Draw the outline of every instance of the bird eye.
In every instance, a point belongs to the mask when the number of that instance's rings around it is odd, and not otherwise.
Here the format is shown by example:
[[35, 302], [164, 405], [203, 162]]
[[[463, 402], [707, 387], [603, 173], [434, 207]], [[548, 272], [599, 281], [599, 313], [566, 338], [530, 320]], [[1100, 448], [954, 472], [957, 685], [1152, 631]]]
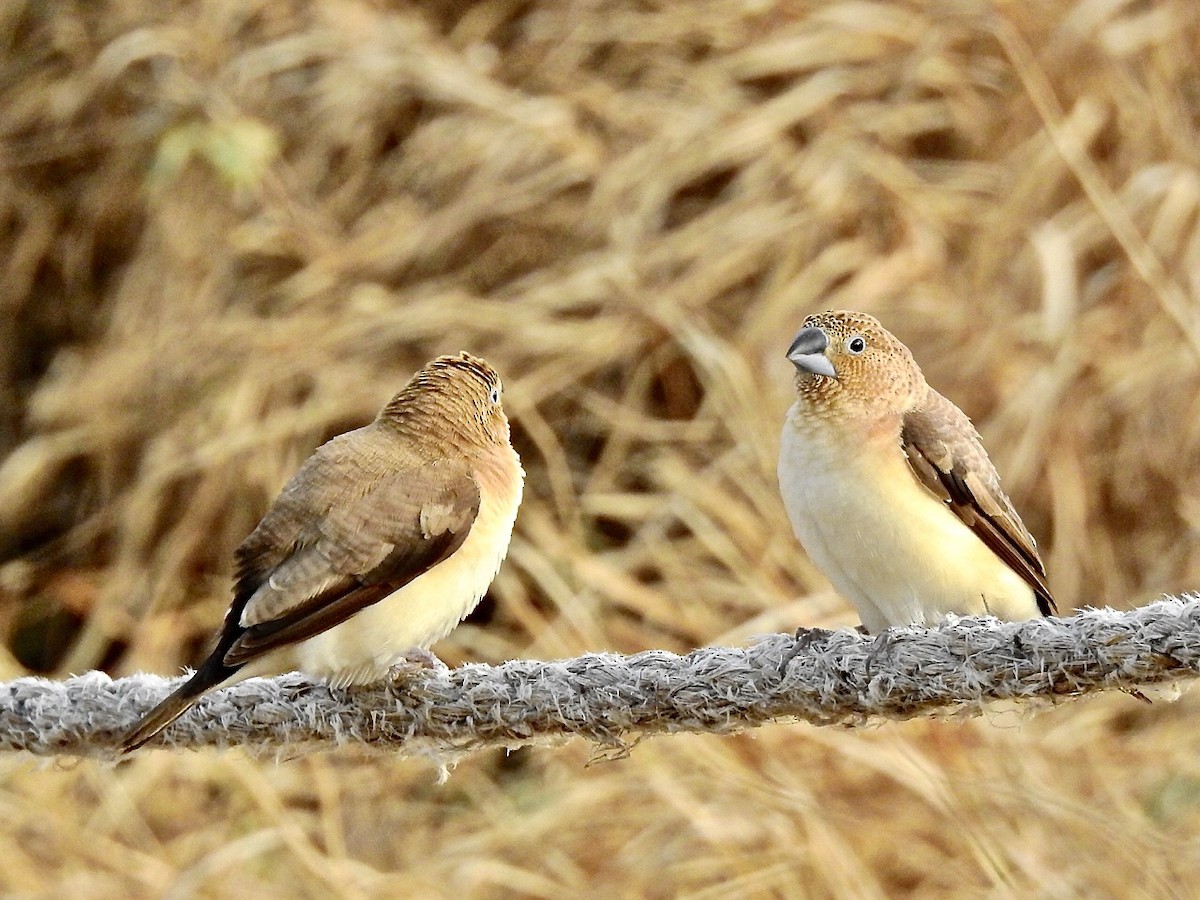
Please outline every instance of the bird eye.
[[501, 387], [497, 386], [492, 388], [490, 395], [490, 399], [491, 403], [495, 404], [499, 404], [501, 397], [501, 393], [500, 388]]
[[866, 340], [860, 335], [854, 335], [847, 339], [845, 346], [848, 352], [853, 355], [859, 355], [866, 349]]

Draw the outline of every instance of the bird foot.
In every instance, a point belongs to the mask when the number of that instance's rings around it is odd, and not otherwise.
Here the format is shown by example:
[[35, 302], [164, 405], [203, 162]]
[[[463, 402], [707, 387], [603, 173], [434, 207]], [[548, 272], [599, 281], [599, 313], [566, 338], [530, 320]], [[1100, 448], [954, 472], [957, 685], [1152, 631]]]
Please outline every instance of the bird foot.
[[825, 637], [831, 633], [826, 629], [818, 628], [810, 628], [802, 626], [797, 628], [794, 634], [794, 644], [782, 660], [779, 667], [779, 675], [782, 676], [795, 658], [810, 647], [819, 637]]
[[393, 684], [405, 682], [418, 672], [431, 670], [445, 672], [449, 671], [449, 667], [427, 648], [413, 647], [405, 651], [397, 662], [390, 667], [388, 674], [388, 678]]

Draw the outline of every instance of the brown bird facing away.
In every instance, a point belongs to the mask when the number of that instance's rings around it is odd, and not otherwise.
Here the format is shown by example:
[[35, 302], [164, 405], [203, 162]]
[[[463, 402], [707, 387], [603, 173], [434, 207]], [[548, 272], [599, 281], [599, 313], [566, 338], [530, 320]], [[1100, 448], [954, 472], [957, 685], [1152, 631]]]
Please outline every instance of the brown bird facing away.
[[522, 493], [524, 472], [511, 442], [497, 374], [486, 361], [464, 353], [435, 359], [418, 372], [368, 426], [340, 435], [320, 447], [289, 481], [260, 523], [236, 550], [236, 591], [213, 652], [185, 684], [144, 717], [123, 741], [124, 752], [138, 748], [186, 711], [202, 693], [229, 680], [296, 669], [342, 686], [381, 680], [395, 664], [412, 659], [432, 660], [426, 648], [452, 630], [478, 603], [505, 558]]
[[877, 633], [890, 626], [933, 623], [950, 613], [1020, 620], [1057, 612], [1035, 543], [1000, 486], [1000, 479], [967, 415], [929, 386], [909, 350], [871, 315], [837, 310], [806, 317], [786, 356], [795, 366], [796, 403], [789, 409], [783, 429], [778, 471], [782, 496], [795, 533], [810, 557], [838, 591], [855, 606], [868, 633]]

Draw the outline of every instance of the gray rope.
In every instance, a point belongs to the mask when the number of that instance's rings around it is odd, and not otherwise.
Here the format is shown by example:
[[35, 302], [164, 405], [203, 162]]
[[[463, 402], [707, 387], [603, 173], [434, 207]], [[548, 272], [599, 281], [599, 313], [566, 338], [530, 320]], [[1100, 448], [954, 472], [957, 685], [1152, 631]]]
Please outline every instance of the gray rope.
[[[487, 747], [508, 747], [581, 737], [619, 755], [642, 736], [679, 732], [732, 733], [782, 719], [847, 725], [920, 716], [978, 714], [989, 700], [1007, 699], [1042, 705], [1103, 690], [1130, 690], [1194, 677], [1200, 669], [1200, 596], [1166, 599], [1127, 613], [1105, 609], [1085, 611], [1071, 618], [1005, 623], [990, 619], [951, 619], [931, 629], [895, 629], [875, 638], [846, 631], [764, 636], [746, 648], [706, 647], [682, 656], [654, 650], [629, 656], [604, 653], [553, 662], [517, 660], [494, 666], [473, 663], [453, 670], [405, 672], [399, 682], [339, 691], [297, 674], [246, 681], [203, 697], [197, 706], [149, 745], [188, 748], [240, 746], [255, 755], [288, 757], [353, 743], [397, 753], [447, 757]], [[119, 737], [179, 681], [151, 675], [114, 679], [92, 672], [60, 682], [25, 677], [0, 685], [0, 749], [48, 756], [63, 755], [114, 758]]]

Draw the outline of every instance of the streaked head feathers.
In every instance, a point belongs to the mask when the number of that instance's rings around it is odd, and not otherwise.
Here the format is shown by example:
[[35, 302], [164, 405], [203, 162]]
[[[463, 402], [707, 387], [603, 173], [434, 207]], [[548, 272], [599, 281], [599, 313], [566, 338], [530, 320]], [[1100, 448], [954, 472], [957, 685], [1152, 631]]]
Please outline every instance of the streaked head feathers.
[[927, 388], [925, 380], [910, 351], [872, 316], [854, 311], [829, 311], [807, 316], [786, 355], [796, 368], [796, 387], [799, 394], [817, 406], [828, 406], [849, 414], [872, 415], [888, 412], [900, 414], [916, 406], [924, 399]]
[[442, 432], [452, 422], [462, 437], [487, 444], [509, 440], [509, 424], [502, 407], [503, 387], [499, 376], [487, 361], [464, 352], [438, 357], [419, 370], [380, 413], [379, 419], [415, 429], [432, 428]]

